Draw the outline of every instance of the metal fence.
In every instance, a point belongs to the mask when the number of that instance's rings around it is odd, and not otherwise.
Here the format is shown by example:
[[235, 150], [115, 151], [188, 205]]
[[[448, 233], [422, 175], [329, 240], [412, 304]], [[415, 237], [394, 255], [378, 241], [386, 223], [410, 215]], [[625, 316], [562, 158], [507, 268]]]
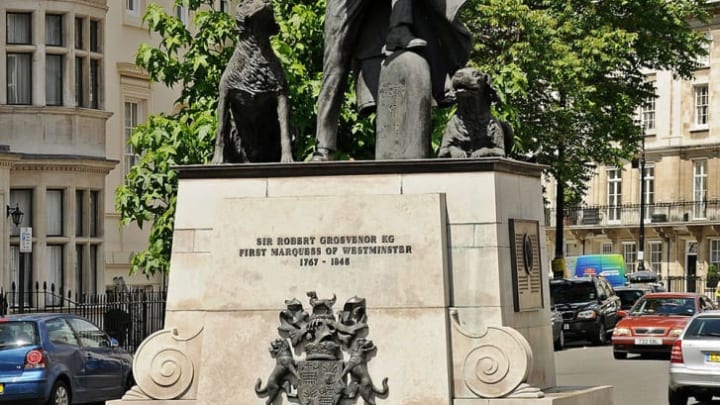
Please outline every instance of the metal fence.
[[45, 282], [42, 287], [36, 282], [32, 288], [24, 292], [24, 306], [19, 306], [20, 294], [13, 283], [11, 290], [7, 292], [1, 291], [2, 314], [33, 313], [67, 313], [82, 316], [92, 321], [107, 333], [118, 340], [120, 346], [133, 354], [144, 339], [156, 331], [163, 329], [167, 295], [166, 291], [150, 292], [144, 290], [110, 291], [103, 294], [73, 294], [69, 291], [56, 291], [55, 286], [51, 284], [49, 289]]
[[[668, 223], [711, 222], [720, 220], [720, 199], [713, 199], [695, 202], [683, 201], [646, 203], [644, 208], [645, 218], [645, 223], [653, 225], [664, 225]], [[577, 207], [573, 206], [565, 207], [563, 217], [564, 225], [571, 227], [593, 227], [638, 225], [640, 221], [640, 204], [623, 204], [618, 206], [598, 205]], [[555, 217], [556, 208], [547, 208], [545, 214], [545, 227], [556, 227]]]
[[695, 292], [707, 295], [711, 299], [715, 300], [715, 288], [717, 284], [718, 278], [714, 277], [709, 278], [697, 276], [667, 276], [661, 280], [663, 284], [669, 292]]

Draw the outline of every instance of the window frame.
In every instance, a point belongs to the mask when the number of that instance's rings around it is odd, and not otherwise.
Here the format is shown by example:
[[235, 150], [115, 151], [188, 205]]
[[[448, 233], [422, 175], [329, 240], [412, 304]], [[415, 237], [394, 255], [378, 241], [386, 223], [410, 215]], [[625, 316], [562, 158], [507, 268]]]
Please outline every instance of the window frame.
[[[64, 106], [64, 89], [65, 67], [65, 55], [59, 54], [52, 54], [48, 53], [46, 56], [45, 83], [46, 92], [45, 103], [48, 106]], [[54, 78], [50, 77], [52, 73], [48, 67], [50, 64], [50, 60], [59, 60], [59, 77]], [[51, 87], [53, 85], [53, 84], [58, 87], [54, 89], [57, 91], [58, 99], [51, 101], [49, 96]]]
[[709, 86], [706, 82], [702, 84], [697, 84], [693, 86], [693, 121], [695, 129], [705, 129], [708, 127], [710, 119], [710, 113]]
[[[33, 52], [6, 52], [6, 77], [7, 105], [33, 105]], [[19, 101], [18, 92], [17, 90], [19, 86], [17, 74], [18, 70], [18, 61], [21, 57], [26, 59], [28, 70], [26, 73], [28, 78], [26, 86], [27, 100]], [[11, 64], [10, 60], [15, 57], [14, 70], [11, 71]], [[14, 100], [11, 100], [11, 94], [14, 94]], [[11, 87], [14, 87], [14, 91], [11, 91]]]
[[[33, 12], [8, 12], [6, 15], [6, 45], [31, 45], [33, 42]], [[15, 36], [11, 34], [11, 28], [10, 17], [12, 16], [25, 16], [28, 20], [28, 24], [27, 31], [25, 34], [29, 39], [25, 42], [15, 42], [10, 38]]]
[[707, 202], [708, 168], [707, 159], [698, 159], [693, 161], [693, 219], [707, 219]]
[[621, 220], [622, 192], [622, 170], [619, 168], [607, 168], [607, 190], [606, 194], [608, 214], [608, 223], [618, 224]]
[[[64, 47], [65, 40], [64, 19], [64, 14], [46, 13], [44, 17], [45, 17], [45, 45], [52, 47]], [[50, 42], [48, 37], [49, 33], [50, 21], [56, 18], [59, 20], [59, 25], [55, 28], [59, 28], [59, 43]]]

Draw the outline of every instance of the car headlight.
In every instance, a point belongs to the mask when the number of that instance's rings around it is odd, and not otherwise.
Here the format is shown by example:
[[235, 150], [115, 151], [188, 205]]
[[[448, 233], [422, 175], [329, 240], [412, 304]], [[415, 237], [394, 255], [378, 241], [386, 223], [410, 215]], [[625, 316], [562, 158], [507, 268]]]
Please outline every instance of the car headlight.
[[630, 329], [628, 328], [615, 328], [613, 334], [615, 336], [630, 336], [631, 334]]
[[596, 312], [592, 310], [585, 310], [587, 311], [582, 311], [577, 314], [577, 318], [580, 319], [594, 319], [596, 316]]
[[677, 337], [681, 335], [684, 328], [673, 328], [675, 329], [671, 329], [668, 335], [671, 337]]

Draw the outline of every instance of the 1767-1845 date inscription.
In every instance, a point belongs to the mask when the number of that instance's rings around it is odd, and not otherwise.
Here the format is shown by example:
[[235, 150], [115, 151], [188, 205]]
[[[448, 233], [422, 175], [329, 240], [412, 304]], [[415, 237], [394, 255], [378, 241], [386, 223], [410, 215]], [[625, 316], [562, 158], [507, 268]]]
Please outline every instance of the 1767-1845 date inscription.
[[239, 257], [248, 259], [266, 257], [286, 257], [295, 258], [300, 267], [331, 266], [350, 266], [354, 257], [363, 256], [386, 255], [413, 255], [413, 248], [411, 244], [400, 243], [393, 234], [383, 234], [379, 235], [340, 235], [318, 236], [265, 236], [257, 237], [255, 246], [239, 248]]

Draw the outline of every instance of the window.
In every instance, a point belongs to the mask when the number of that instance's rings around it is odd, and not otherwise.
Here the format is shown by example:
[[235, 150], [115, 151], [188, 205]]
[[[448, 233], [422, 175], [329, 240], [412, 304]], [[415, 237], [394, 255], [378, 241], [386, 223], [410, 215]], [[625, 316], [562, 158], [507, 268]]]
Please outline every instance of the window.
[[[20, 227], [25, 226], [33, 226], [33, 218], [32, 214], [33, 200], [32, 195], [33, 191], [28, 189], [11, 189], [10, 192], [9, 205], [13, 207], [17, 206], [24, 214]], [[14, 224], [10, 227], [12, 236], [20, 236], [19, 227], [15, 227]]]
[[613, 253], [612, 248], [612, 243], [603, 243], [601, 247], [601, 253], [604, 254], [611, 254]]
[[698, 160], [693, 162], [693, 219], [702, 219], [706, 218], [706, 208], [707, 186], [707, 160]]
[[654, 167], [645, 167], [643, 179], [644, 192], [643, 199], [642, 203], [645, 204], [644, 213], [645, 217], [643, 218], [647, 221], [650, 221], [652, 217], [653, 212], [654, 196]]
[[634, 267], [637, 261], [637, 253], [636, 246], [635, 242], [622, 242], [623, 250], [623, 256], [625, 261], [626, 267], [626, 273], [634, 272]]
[[705, 41], [707, 41], [702, 44], [702, 48], [705, 54], [706, 55], [698, 56], [697, 60], [696, 60], [698, 67], [708, 67], [710, 63], [710, 57], [712, 41], [712, 36], [710, 32], [706, 32], [704, 37]]
[[228, 1], [226, 0], [220, 0], [220, 11], [223, 12], [227, 12], [228, 10]]
[[89, 266], [88, 278], [87, 282], [88, 286], [86, 292], [90, 294], [97, 294], [98, 266], [98, 245], [90, 245], [89, 257], [90, 261]]
[[125, 0], [125, 5], [126, 11], [127, 13], [135, 16], [139, 15], [139, 1], [141, 0]]
[[710, 241], [710, 264], [713, 265], [713, 264], [717, 266], [719, 271], [720, 271], [720, 239], [713, 239], [711, 240]]
[[63, 190], [48, 190], [46, 194], [46, 204], [47, 226], [47, 236], [59, 236], [63, 235]]
[[31, 44], [32, 40], [31, 31], [31, 20], [32, 14], [28, 13], [7, 13], [7, 44]]
[[127, 176], [131, 168], [139, 162], [139, 156], [135, 151], [134, 147], [129, 143], [133, 132], [139, 122], [139, 104], [135, 102], [125, 102], [124, 107], [124, 117], [125, 125], [124, 123], [125, 145], [124, 174]]
[[612, 222], [616, 222], [620, 221], [620, 216], [622, 193], [622, 178], [620, 169], [615, 168], [607, 170], [608, 176], [608, 190], [607, 194], [608, 216], [608, 221]]
[[75, 94], [76, 104], [78, 107], [82, 107], [86, 105], [84, 93], [85, 90], [84, 85], [84, 65], [83, 63], [84, 59], [76, 56], [75, 61]]
[[90, 191], [90, 211], [89, 215], [90, 236], [93, 237], [98, 237], [100, 233], [99, 226], [98, 222], [100, 217], [100, 205], [99, 198], [100, 196], [98, 191]]
[[76, 230], [75, 235], [80, 236], [84, 235], [84, 223], [85, 225], [84, 216], [84, 192], [79, 189], [76, 193], [76, 211], [75, 226]]
[[64, 344], [77, 346], [78, 343], [73, 332], [64, 319], [60, 318], [46, 320], [46, 326], [48, 333], [48, 337], [53, 344]]
[[84, 48], [84, 37], [83, 39], [84, 31], [84, 23], [82, 18], [75, 17], [75, 49], [80, 49], [80, 50]]
[[[12, 305], [19, 306], [19, 278], [20, 258], [19, 245], [11, 245], [10, 250], [10, 282], [16, 286], [15, 289], [18, 293], [14, 294], [10, 300]], [[23, 301], [25, 306], [29, 306], [31, 297], [29, 291], [31, 291], [32, 281], [32, 254], [24, 253], [23, 262], [23, 270], [25, 290], [24, 299]]]
[[[46, 251], [48, 279], [50, 292], [46, 292], [45, 303], [51, 305], [61, 305], [61, 292], [64, 291], [63, 281], [64, 277], [64, 268], [63, 264], [64, 250], [62, 245], [48, 245]], [[52, 293], [52, 286], [54, 286], [54, 293]]]
[[652, 270], [658, 273], [661, 271], [662, 259], [662, 242], [658, 241], [648, 241], [649, 255], [649, 262]]
[[642, 108], [641, 112], [642, 126], [643, 130], [649, 132], [655, 130], [656, 101], [655, 97], [650, 97], [646, 99], [641, 108]]
[[32, 61], [32, 54], [26, 53], [7, 53], [7, 100], [8, 104], [24, 105], [28, 105], [32, 103], [32, 89], [31, 85], [32, 69], [31, 65]]
[[94, 59], [90, 61], [90, 76], [89, 80], [90, 92], [89, 94], [90, 98], [89, 103], [90, 107], [95, 109], [99, 108], [99, 78], [99, 61]]
[[175, 8], [175, 16], [185, 25], [187, 25], [188, 21], [188, 9], [184, 6], [180, 5], [176, 5]]
[[91, 20], [90, 23], [90, 51], [95, 52], [100, 52], [100, 30], [99, 21]]
[[45, 17], [45, 41], [46, 45], [53, 46], [63, 46], [63, 16], [61, 15], [47, 14]]
[[105, 333], [93, 324], [82, 319], [71, 317], [66, 318], [77, 334], [81, 345], [86, 347], [93, 348], [109, 347], [109, 341]]
[[46, 104], [53, 106], [60, 106], [63, 104], [64, 62], [64, 56], [48, 54], [46, 57]]
[[695, 105], [694, 110], [695, 111], [694, 122], [695, 126], [700, 127], [707, 127], [709, 120], [709, 96], [708, 85], [707, 84], [703, 85], [699, 85], [694, 88], [694, 101]]
[[75, 293], [83, 293], [84, 269], [84, 255], [85, 247], [82, 245], [76, 245], [76, 249], [75, 274]]

